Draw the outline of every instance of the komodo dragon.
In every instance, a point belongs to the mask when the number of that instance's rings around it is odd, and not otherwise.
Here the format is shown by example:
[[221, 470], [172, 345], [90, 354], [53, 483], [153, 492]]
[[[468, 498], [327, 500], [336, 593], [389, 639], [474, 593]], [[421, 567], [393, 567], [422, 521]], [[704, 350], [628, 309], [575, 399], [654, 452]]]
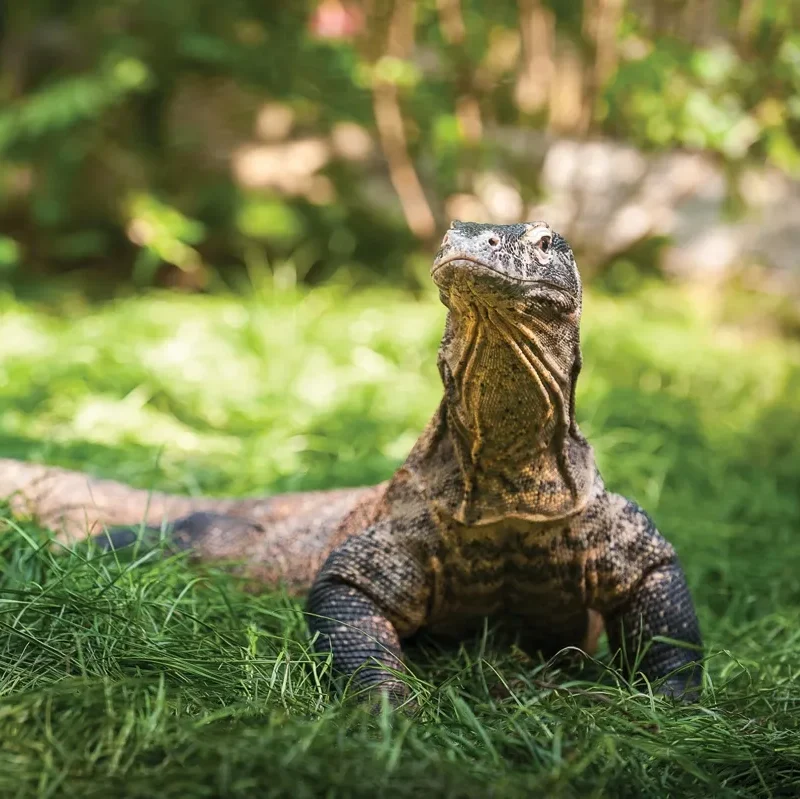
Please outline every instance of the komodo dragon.
[[[459, 638], [481, 627], [487, 618], [515, 634], [524, 647], [548, 654], [572, 645], [593, 651], [604, 623], [612, 652], [619, 652], [629, 672], [634, 665], [667, 696], [696, 699], [701, 681], [701, 639], [691, 598], [675, 552], [639, 505], [605, 489], [590, 447], [575, 422], [575, 390], [582, 359], [578, 341], [583, 289], [568, 243], [544, 223], [493, 225], [457, 222], [451, 225], [433, 262], [432, 277], [449, 312], [437, 360], [445, 395], [429, 424], [394, 477], [378, 486], [251, 499], [197, 499], [149, 492], [55, 468], [0, 459], [0, 496], [12, 496], [12, 508], [31, 513], [65, 539], [83, 537], [119, 525], [159, 525], [170, 519], [173, 543], [203, 559], [236, 559], [250, 578], [308, 593], [309, 624], [322, 651], [331, 651], [335, 668], [364, 688], [380, 687], [395, 704], [405, 697], [401, 641], [422, 629]], [[133, 540], [130, 528], [110, 534], [116, 547]]]

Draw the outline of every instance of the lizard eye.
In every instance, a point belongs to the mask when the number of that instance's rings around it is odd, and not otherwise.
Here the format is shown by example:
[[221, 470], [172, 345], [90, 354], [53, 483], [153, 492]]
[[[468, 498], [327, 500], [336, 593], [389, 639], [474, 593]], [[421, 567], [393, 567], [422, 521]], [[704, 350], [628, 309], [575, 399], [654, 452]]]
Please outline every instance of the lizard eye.
[[538, 244], [539, 248], [545, 253], [549, 251], [551, 244], [551, 236], [545, 234], [540, 240]]

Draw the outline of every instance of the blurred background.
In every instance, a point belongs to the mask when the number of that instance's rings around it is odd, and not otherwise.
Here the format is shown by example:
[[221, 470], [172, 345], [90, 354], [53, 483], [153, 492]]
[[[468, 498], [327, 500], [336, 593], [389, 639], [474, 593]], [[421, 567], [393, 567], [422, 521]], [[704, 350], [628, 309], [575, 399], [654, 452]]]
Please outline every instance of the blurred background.
[[91, 297], [159, 286], [192, 291], [236, 287], [266, 272], [282, 283], [392, 284], [415, 290], [427, 284], [427, 268], [438, 239], [451, 218], [506, 222], [545, 218], [572, 241], [585, 277], [624, 289], [648, 274], [718, 285], [721, 280], [782, 295], [798, 290], [800, 240], [800, 5], [792, 0], [299, 0], [293, 2], [157, 0], [28, 0], [0, 6], [0, 282], [19, 290], [60, 291], [65, 279]]
[[445, 315], [429, 277], [430, 261], [451, 218], [502, 222], [545, 219], [571, 240], [588, 289], [582, 330], [587, 365], [580, 383], [579, 416], [609, 480], [654, 510], [712, 518], [717, 546], [723, 519], [743, 518], [730, 489], [741, 465], [740, 498], [759, 480], [761, 502], [796, 519], [796, 444], [800, 359], [800, 6], [795, 0], [301, 0], [294, 2], [182, 0], [35, 0], [0, 2], [0, 454], [90, 470], [136, 483], [180, 490], [246, 493], [372, 482], [386, 477], [401, 463], [441, 397], [435, 357]]

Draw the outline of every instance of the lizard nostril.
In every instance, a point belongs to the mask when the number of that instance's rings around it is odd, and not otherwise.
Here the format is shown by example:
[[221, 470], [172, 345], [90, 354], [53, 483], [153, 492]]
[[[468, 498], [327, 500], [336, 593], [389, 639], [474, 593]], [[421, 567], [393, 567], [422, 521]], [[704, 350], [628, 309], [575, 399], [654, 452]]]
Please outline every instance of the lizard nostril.
[[446, 232], [443, 238], [443, 242], [441, 243], [445, 244], [449, 243], [450, 235], [449, 237], [449, 232]]
[[488, 242], [490, 246], [494, 247], [498, 246], [500, 242], [498, 238], [493, 236], [488, 239]]

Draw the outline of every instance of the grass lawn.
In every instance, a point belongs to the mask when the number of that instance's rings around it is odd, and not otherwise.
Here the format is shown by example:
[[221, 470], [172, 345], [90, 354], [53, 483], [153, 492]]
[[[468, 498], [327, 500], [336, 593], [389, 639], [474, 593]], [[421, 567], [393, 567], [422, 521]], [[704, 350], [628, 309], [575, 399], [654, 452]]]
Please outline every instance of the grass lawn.
[[[599, 666], [565, 673], [494, 645], [491, 632], [456, 651], [418, 650], [411, 654], [423, 711], [420, 719], [369, 717], [332, 694], [327, 664], [309, 655], [300, 605], [278, 594], [248, 595], [227, 575], [188, 565], [183, 557], [127, 559], [85, 552], [51, 553], [44, 532], [0, 509], [0, 797], [433, 796], [786, 797], [800, 794], [800, 345], [783, 340], [762, 340], [716, 325], [709, 304], [662, 286], [622, 299], [590, 292], [584, 304], [585, 367], [579, 389], [579, 414], [609, 486], [640, 501], [679, 551], [695, 597], [710, 656], [704, 703], [681, 708], [622, 686]], [[384, 479], [400, 463], [439, 400], [435, 355], [444, 313], [433, 298], [417, 301], [392, 293], [349, 294], [327, 287], [305, 295], [265, 291], [242, 298], [151, 295], [93, 308], [66, 299], [59, 312], [0, 298], [0, 455], [78, 467], [136, 484], [185, 492], [254, 493], [356, 484]]]

